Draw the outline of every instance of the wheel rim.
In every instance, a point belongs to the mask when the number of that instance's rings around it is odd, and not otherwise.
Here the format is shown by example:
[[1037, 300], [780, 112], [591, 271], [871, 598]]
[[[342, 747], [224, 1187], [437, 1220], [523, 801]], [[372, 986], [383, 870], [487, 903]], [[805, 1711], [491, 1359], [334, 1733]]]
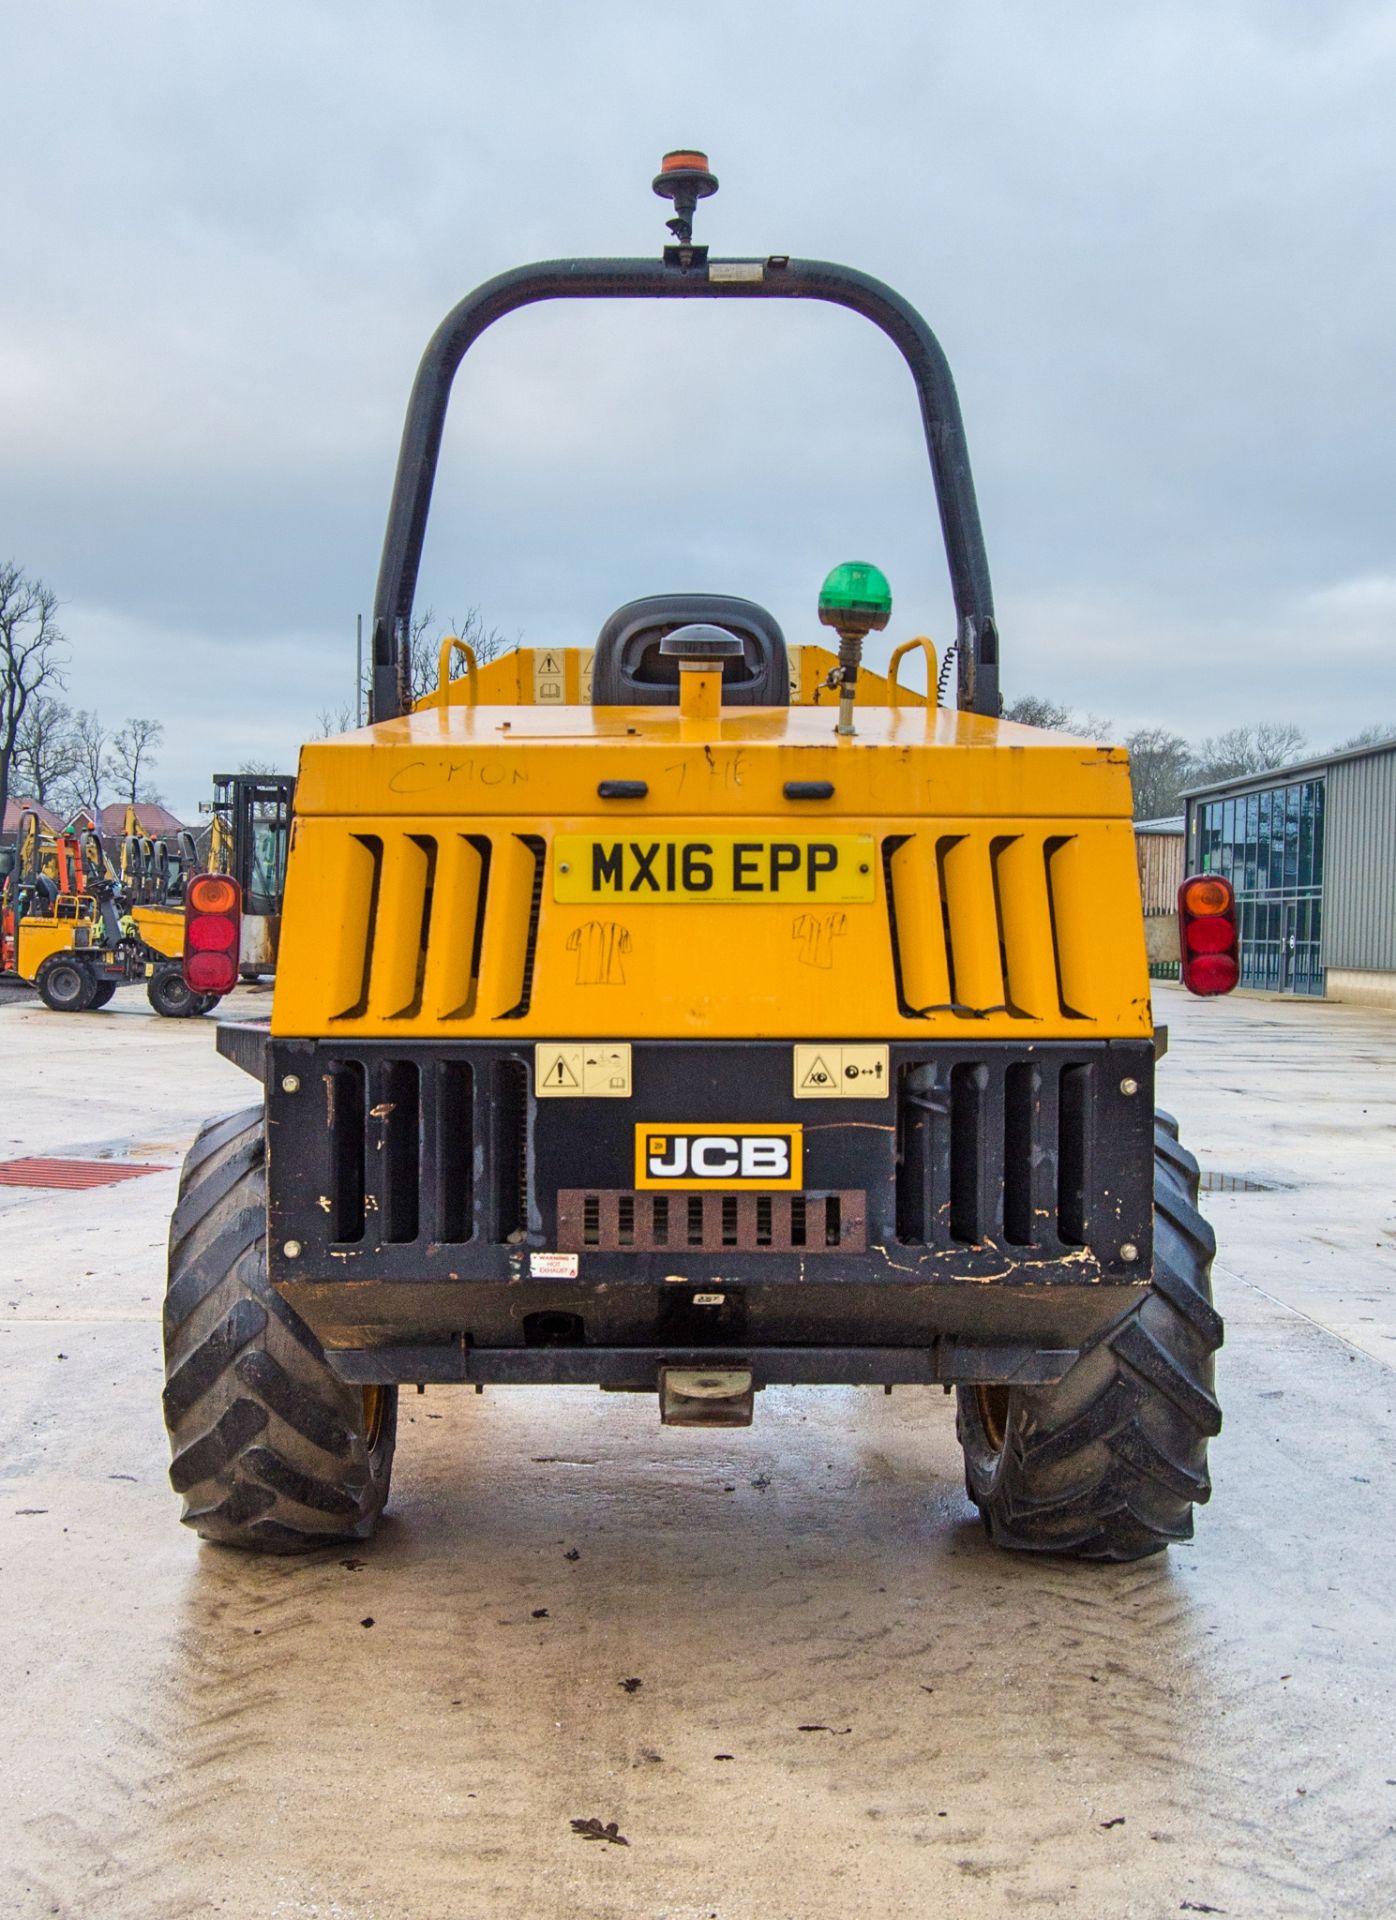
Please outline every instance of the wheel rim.
[[975, 1402], [981, 1428], [989, 1450], [995, 1456], [1002, 1453], [1006, 1441], [1010, 1403], [1010, 1389], [1004, 1386], [988, 1385], [975, 1385], [974, 1390]]
[[367, 1446], [370, 1453], [375, 1451], [381, 1439], [386, 1411], [387, 1391], [382, 1385], [362, 1388], [362, 1417]]
[[192, 1002], [193, 997], [180, 975], [168, 974], [160, 981], [157, 991], [157, 997], [161, 1005], [173, 1012], [183, 1012]]
[[76, 1005], [83, 998], [84, 980], [81, 970], [74, 964], [66, 963], [52, 969], [48, 978], [49, 990], [53, 998], [69, 1005]]

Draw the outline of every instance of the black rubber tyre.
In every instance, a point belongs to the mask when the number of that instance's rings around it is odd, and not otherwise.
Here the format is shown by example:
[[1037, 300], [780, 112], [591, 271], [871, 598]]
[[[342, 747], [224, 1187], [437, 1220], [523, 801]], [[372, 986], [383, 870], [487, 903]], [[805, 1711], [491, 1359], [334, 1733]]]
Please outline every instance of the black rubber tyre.
[[172, 1446], [171, 1481], [184, 1500], [183, 1521], [207, 1540], [268, 1553], [291, 1553], [372, 1535], [387, 1499], [397, 1424], [397, 1388], [352, 1388], [333, 1374], [314, 1335], [267, 1282], [265, 1260], [264, 1117], [260, 1106], [207, 1123], [186, 1158], [170, 1235], [169, 1280], [164, 1312], [166, 1379], [164, 1409]]
[[148, 1001], [156, 1013], [168, 1018], [187, 1018], [203, 1012], [205, 996], [193, 992], [184, 980], [182, 966], [176, 965], [159, 968], [151, 975], [147, 985]]
[[960, 1387], [957, 1429], [964, 1453], [967, 1489], [995, 1543], [1008, 1548], [1114, 1561], [1135, 1560], [1192, 1537], [1194, 1507], [1210, 1498], [1206, 1445], [1222, 1424], [1214, 1389], [1214, 1354], [1223, 1342], [1223, 1323], [1211, 1304], [1210, 1270], [1215, 1248], [1213, 1232], [1197, 1210], [1198, 1164], [1179, 1144], [1173, 1117], [1158, 1113], [1155, 1125], [1154, 1280], [1143, 1301], [1081, 1355], [1059, 1384], [1040, 1388]]
[[89, 1005], [89, 1010], [97, 1010], [109, 1004], [116, 991], [117, 983], [113, 981], [98, 981], [94, 993]]
[[85, 1012], [92, 1004], [98, 988], [98, 982], [91, 968], [79, 956], [63, 953], [52, 956], [39, 967], [35, 983], [38, 991], [46, 1006], [57, 1012]]

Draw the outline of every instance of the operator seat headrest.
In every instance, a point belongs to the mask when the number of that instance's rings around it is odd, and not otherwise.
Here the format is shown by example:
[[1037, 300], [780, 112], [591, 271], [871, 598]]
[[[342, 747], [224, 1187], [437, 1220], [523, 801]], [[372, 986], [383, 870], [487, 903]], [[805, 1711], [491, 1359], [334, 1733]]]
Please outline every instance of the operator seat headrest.
[[721, 627], [742, 641], [742, 654], [724, 663], [723, 702], [731, 705], [780, 706], [789, 704], [788, 660], [783, 632], [772, 615], [754, 602], [730, 596], [710, 594], [654, 595], [627, 603], [609, 617], [598, 636], [593, 660], [592, 702], [596, 707], [679, 703], [679, 662], [661, 653], [661, 641], [676, 629], [698, 622]]

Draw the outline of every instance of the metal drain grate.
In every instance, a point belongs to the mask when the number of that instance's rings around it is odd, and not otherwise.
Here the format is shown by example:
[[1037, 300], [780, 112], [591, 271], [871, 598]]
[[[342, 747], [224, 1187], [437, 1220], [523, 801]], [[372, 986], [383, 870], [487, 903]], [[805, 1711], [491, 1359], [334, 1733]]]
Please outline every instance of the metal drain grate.
[[76, 1190], [96, 1188], [170, 1169], [152, 1164], [119, 1164], [110, 1162], [52, 1158], [23, 1158], [0, 1163], [0, 1186]]
[[1243, 1176], [1213, 1171], [1202, 1172], [1199, 1184], [1201, 1192], [1268, 1192], [1284, 1190], [1282, 1183], [1270, 1181], [1263, 1181]]

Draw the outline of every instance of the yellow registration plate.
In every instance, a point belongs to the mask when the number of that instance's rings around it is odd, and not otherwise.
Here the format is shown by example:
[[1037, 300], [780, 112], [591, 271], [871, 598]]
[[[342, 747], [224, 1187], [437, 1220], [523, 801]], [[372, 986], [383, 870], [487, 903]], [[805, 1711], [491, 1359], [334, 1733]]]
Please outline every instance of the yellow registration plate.
[[742, 904], [868, 903], [875, 899], [873, 836], [831, 835], [823, 838], [641, 835], [629, 836], [560, 835], [554, 840], [554, 898], [562, 903]]

